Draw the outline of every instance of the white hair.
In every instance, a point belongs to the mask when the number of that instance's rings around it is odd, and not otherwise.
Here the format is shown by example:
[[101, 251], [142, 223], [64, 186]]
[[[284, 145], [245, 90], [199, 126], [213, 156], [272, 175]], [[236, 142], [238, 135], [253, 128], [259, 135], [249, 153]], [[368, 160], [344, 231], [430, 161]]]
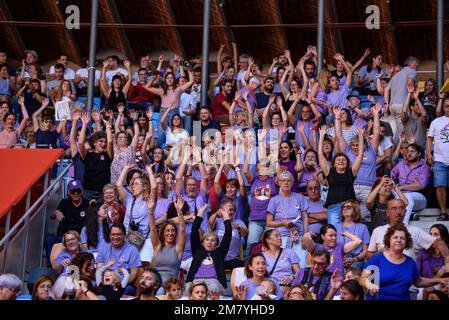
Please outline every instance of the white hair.
[[288, 171], [282, 171], [279, 175], [279, 180], [284, 179], [282, 178], [287, 178], [291, 180], [292, 181], [294, 181], [294, 178], [292, 174]]
[[249, 80], [249, 84], [253, 83], [258, 87], [262, 84], [261, 80], [257, 77], [253, 77]]
[[19, 277], [18, 278], [15, 274], [9, 273], [8, 273], [0, 276], [0, 287], [17, 290], [21, 290], [22, 284], [22, 282]]

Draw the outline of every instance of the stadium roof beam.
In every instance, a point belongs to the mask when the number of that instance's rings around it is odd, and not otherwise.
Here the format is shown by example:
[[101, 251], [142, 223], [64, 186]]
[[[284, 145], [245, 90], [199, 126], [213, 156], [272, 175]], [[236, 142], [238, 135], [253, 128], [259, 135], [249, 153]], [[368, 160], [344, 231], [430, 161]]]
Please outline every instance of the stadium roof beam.
[[[345, 54], [345, 50], [341, 33], [341, 30], [338, 28], [332, 28], [331, 30], [336, 47], [336, 50], [344, 56]], [[338, 23], [339, 20], [338, 17], [337, 7], [336, 6], [335, 1], [327, 1], [327, 5], [325, 9], [328, 13], [329, 18], [332, 23]]]
[[[272, 0], [273, 2], [274, 7], [275, 7], [280, 26], [281, 25], [283, 24], [283, 20], [279, 5], [279, 0]], [[291, 49], [289, 47], [288, 38], [285, 29], [285, 27], [281, 27], [281, 33], [283, 40], [283, 41], [285, 44], [285, 48]]]
[[[135, 57], [127, 35], [125, 30], [117, 28], [116, 27], [116, 31], [117, 33], [121, 43], [120, 44], [123, 49], [123, 51], [128, 59], [132, 61], [135, 60]], [[105, 3], [114, 23], [118, 24], [122, 24], [122, 19], [119, 11], [114, 0], [106, 0]]]
[[220, 19], [221, 24], [225, 26], [225, 32], [228, 42], [228, 47], [231, 48], [231, 44], [232, 42], [236, 42], [236, 39], [233, 30], [229, 27], [224, 10], [223, 11], [224, 0], [214, 0], [214, 4], [215, 4], [219, 13]]
[[[182, 51], [180, 53], [183, 58], [186, 58], [186, 53], [184, 45], [184, 42], [183, 42], [178, 28], [173, 28], [173, 32], [175, 33], [175, 36], [178, 41], [179, 45], [179, 49]], [[170, 0], [165, 0], [167, 5], [167, 10], [169, 14], [170, 22], [174, 25], [176, 25], [176, 21], [172, 6]]]
[[385, 19], [386, 24], [387, 32], [381, 32], [386, 37], [387, 43], [391, 45], [391, 50], [387, 50], [390, 52], [390, 56], [388, 60], [395, 63], [399, 63], [399, 57], [396, 38], [395, 31], [395, 25], [392, 18], [391, 7], [389, 2], [381, 0], [376, 1], [376, 2], [380, 9], [380, 16], [386, 17]]
[[[19, 57], [23, 57], [26, 47], [22, 37], [20, 33], [15, 26], [6, 26], [5, 29], [8, 30], [9, 35], [6, 36], [15, 40], [10, 42], [8, 46], [12, 51], [11, 53]], [[5, 0], [0, 0], [0, 20], [4, 21], [13, 20], [12, 16], [7, 3]]]

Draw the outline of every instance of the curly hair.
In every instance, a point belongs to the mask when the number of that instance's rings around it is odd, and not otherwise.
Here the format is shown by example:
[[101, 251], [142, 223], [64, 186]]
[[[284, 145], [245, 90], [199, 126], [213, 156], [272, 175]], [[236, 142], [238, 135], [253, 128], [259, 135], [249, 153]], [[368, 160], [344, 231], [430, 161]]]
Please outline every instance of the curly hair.
[[411, 236], [406, 227], [403, 223], [400, 223], [393, 226], [389, 227], [384, 237], [383, 241], [386, 248], [390, 248], [390, 241], [392, 237], [396, 231], [403, 232], [405, 233], [406, 242], [405, 245], [405, 249], [408, 249], [412, 247], [413, 243], [412, 237]]

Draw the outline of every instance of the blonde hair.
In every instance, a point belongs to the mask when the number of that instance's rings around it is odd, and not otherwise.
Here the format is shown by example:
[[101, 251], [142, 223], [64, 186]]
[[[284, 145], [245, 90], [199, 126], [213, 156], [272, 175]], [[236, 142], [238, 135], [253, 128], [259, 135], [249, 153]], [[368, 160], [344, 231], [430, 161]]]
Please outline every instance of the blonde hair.
[[343, 202], [342, 201], [341, 210], [341, 215], [342, 221], [344, 221], [343, 210], [343, 206], [346, 204], [351, 204], [353, 208], [354, 212], [353, 218], [352, 218], [354, 222], [359, 222], [361, 218], [361, 212], [360, 207], [358, 201], [350, 199]]
[[326, 68], [323, 68], [320, 72], [317, 78], [317, 80], [321, 89], [325, 92], [326, 92], [329, 86], [329, 77], [331, 76], [331, 72]]
[[67, 251], [67, 248], [65, 244], [66, 240], [65, 242], [66, 235], [73, 235], [78, 241], [79, 245], [79, 249], [80, 251], [84, 249], [83, 248], [81, 244], [81, 240], [80, 235], [77, 231], [73, 230], [70, 230], [65, 233], [64, 234], [62, 238], [62, 244], [64, 251]]

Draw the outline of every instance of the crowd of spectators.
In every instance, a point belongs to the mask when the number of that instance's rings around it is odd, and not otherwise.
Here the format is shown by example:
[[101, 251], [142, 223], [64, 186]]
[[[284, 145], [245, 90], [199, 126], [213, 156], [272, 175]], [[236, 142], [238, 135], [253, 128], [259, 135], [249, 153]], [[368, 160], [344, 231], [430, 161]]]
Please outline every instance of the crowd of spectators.
[[[420, 92], [417, 77], [419, 58], [408, 57], [402, 66], [384, 63], [382, 55], [367, 50], [358, 61], [351, 63], [337, 52], [317, 73], [317, 49], [311, 45], [295, 65], [288, 49], [275, 58], [268, 70], [248, 54], [238, 54], [238, 47], [233, 42], [230, 55], [225, 54], [225, 46], [221, 45], [217, 58], [218, 77], [206, 89], [201, 86], [201, 57], [185, 60], [176, 55], [168, 61], [162, 55], [154, 64], [147, 55], [140, 56], [137, 69], [128, 61], [113, 55], [104, 60], [95, 74], [95, 89], [98, 105], [86, 107], [88, 74], [86, 66], [76, 70], [70, 69], [67, 55], [62, 53], [48, 71], [38, 64], [38, 52], [28, 49], [19, 71], [11, 67], [4, 52], [0, 52], [0, 148], [62, 148], [73, 167], [67, 188], [68, 194], [51, 216], [58, 222], [57, 233], [45, 239], [48, 272], [29, 284], [32, 299], [115, 300], [119, 299], [164, 300], [192, 299], [286, 300], [408, 300], [417, 295], [418, 299], [449, 300], [449, 233], [444, 223], [435, 223], [428, 232], [409, 224], [426, 208], [435, 189], [440, 221], [449, 221], [446, 209], [446, 189], [449, 184], [449, 97], [436, 89], [434, 80], [429, 79]], [[11, 273], [0, 275], [0, 300], [15, 299], [23, 289], [22, 280]], [[55, 109], [58, 103], [68, 103], [71, 115], [55, 121]], [[207, 105], [199, 103], [203, 89], [207, 91]]]

